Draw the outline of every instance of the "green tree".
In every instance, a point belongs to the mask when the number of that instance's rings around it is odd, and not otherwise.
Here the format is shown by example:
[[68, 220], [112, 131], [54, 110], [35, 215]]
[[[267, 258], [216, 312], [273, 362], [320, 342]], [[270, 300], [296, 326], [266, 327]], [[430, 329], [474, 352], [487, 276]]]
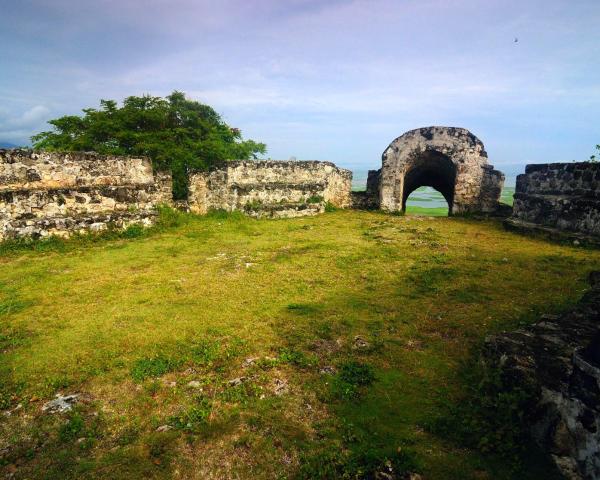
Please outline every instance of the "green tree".
[[594, 163], [600, 161], [600, 144], [598, 145], [596, 145], [596, 149], [598, 152], [598, 157], [595, 155], [591, 155], [589, 161]]
[[265, 144], [243, 139], [240, 129], [229, 127], [211, 107], [186, 98], [184, 93], [175, 91], [165, 98], [147, 95], [126, 97], [121, 108], [113, 100], [101, 100], [99, 109], [83, 109], [84, 116], [65, 116], [49, 121], [54, 130], [42, 132], [32, 137], [33, 148], [51, 151], [93, 151], [104, 154], [127, 155], [145, 155], [152, 159], [154, 167], [159, 170], [170, 170], [173, 174], [175, 198], [187, 198], [187, 169], [206, 169], [215, 164], [233, 159], [251, 159], [267, 152]]

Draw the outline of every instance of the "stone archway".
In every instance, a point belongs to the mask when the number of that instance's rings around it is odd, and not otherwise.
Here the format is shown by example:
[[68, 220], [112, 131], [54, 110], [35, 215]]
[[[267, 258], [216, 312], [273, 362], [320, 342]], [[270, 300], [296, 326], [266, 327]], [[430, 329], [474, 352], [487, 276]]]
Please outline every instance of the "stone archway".
[[450, 214], [473, 212], [491, 213], [497, 209], [505, 176], [488, 164], [487, 154], [481, 141], [467, 129], [450, 127], [428, 127], [409, 131], [393, 141], [382, 154], [382, 170], [370, 172], [369, 184], [377, 184], [379, 192], [379, 205], [381, 209], [389, 211], [404, 211], [408, 195], [421, 186], [429, 186], [439, 191], [447, 201]]

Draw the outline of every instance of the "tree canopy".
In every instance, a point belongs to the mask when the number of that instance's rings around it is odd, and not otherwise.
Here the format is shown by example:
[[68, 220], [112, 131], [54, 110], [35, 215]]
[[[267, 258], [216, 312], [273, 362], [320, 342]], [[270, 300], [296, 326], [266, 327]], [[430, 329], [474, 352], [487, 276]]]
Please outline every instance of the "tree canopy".
[[155, 169], [170, 170], [173, 174], [175, 198], [185, 198], [187, 194], [187, 168], [205, 169], [217, 163], [233, 159], [250, 159], [266, 152], [265, 144], [243, 139], [240, 129], [229, 127], [211, 107], [186, 98], [184, 93], [175, 91], [165, 98], [147, 95], [127, 97], [120, 108], [114, 100], [100, 100], [100, 108], [83, 108], [84, 116], [69, 115], [48, 121], [55, 128], [32, 136], [33, 148], [54, 151], [93, 151], [104, 154], [127, 155], [143, 155], [151, 158]]

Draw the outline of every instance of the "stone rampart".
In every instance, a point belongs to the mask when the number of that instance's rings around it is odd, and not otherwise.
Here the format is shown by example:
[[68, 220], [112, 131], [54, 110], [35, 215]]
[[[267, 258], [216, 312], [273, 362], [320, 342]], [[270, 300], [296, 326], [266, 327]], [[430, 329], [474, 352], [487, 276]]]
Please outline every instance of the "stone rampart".
[[90, 153], [63, 153], [35, 152], [28, 150], [0, 150], [0, 240], [23, 236], [44, 237], [51, 235], [66, 236], [74, 232], [95, 231], [106, 229], [110, 225], [125, 227], [133, 223], [151, 224], [156, 214], [156, 206], [160, 204], [170, 204], [172, 200], [172, 183], [170, 174], [153, 172], [150, 160], [146, 158], [108, 156]]
[[527, 165], [525, 173], [518, 176], [514, 198], [513, 216], [507, 220], [507, 226], [527, 230], [570, 232], [598, 239], [600, 235], [600, 164], [588, 162], [570, 163], [536, 164]]
[[225, 163], [206, 172], [197, 171], [190, 174], [188, 203], [192, 212], [203, 214], [211, 210], [242, 211], [254, 217], [265, 217], [280, 218], [313, 215], [324, 211], [325, 204], [329, 203], [336, 207], [343, 208], [351, 206], [351, 185], [352, 175], [350, 171], [338, 168], [333, 163], [312, 161], [234, 161]]

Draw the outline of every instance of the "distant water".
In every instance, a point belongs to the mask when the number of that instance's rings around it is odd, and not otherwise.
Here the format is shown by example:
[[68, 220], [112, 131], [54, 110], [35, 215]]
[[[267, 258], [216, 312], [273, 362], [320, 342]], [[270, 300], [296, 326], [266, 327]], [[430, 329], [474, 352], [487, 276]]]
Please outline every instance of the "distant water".
[[[420, 187], [411, 194], [407, 201], [407, 207], [418, 207], [419, 209], [432, 209], [447, 208], [447, 204], [443, 196], [437, 191], [430, 187]], [[501, 201], [510, 205], [513, 203], [513, 198], [515, 182], [516, 177], [512, 176], [507, 176], [501, 196]], [[354, 191], [365, 191], [368, 171], [355, 171], [353, 174], [353, 182], [352, 187]]]

